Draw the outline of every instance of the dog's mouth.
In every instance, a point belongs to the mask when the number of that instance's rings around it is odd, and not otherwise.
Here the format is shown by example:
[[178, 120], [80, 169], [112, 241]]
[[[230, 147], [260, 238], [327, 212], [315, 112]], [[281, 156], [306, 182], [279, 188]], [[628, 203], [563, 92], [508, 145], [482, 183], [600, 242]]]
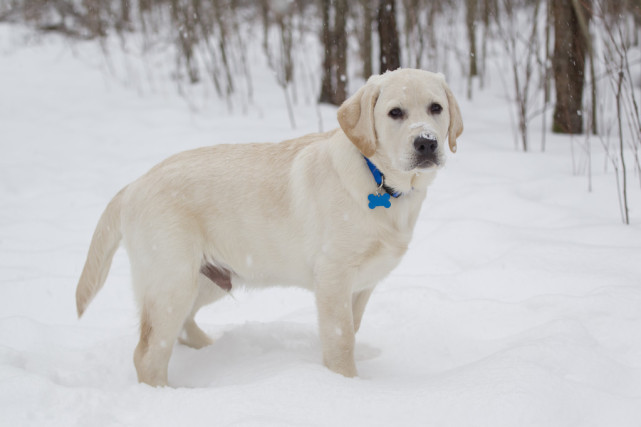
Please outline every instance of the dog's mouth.
[[438, 155], [433, 157], [425, 158], [417, 158], [414, 165], [413, 169], [422, 169], [437, 168], [442, 166], [443, 161]]

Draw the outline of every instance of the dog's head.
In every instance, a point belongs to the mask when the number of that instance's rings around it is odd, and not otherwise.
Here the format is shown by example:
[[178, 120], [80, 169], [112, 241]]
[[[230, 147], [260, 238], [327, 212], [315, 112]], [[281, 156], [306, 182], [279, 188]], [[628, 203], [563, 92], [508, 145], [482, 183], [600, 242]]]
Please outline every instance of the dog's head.
[[410, 171], [437, 167], [443, 164], [445, 153], [444, 145], [447, 138], [452, 152], [456, 151], [456, 140], [463, 130], [462, 117], [456, 100], [444, 79], [443, 75], [415, 69], [401, 69], [370, 77], [366, 84], [342, 104], [338, 111], [338, 121], [343, 131], [365, 156], [372, 157], [375, 153], [398, 171]]

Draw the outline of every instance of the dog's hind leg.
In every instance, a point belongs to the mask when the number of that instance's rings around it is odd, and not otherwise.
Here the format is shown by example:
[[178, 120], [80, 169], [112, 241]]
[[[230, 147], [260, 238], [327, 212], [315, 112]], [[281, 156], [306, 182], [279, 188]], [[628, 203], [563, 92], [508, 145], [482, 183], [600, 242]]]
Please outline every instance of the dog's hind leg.
[[134, 353], [134, 361], [138, 376], [138, 380], [153, 386], [163, 386], [168, 384], [168, 365], [174, 344], [185, 322], [191, 311], [198, 292], [197, 285], [198, 266], [194, 264], [190, 266], [187, 260], [174, 257], [171, 263], [153, 263], [153, 268], [146, 267], [141, 269], [137, 262], [132, 262], [132, 273], [141, 308], [140, 340]]
[[196, 324], [195, 317], [200, 308], [216, 301], [227, 295], [227, 292], [213, 282], [201, 273], [198, 278], [198, 295], [191, 311], [184, 323], [182, 332], [179, 338], [179, 342], [190, 347], [198, 349], [209, 345], [213, 343], [212, 339]]

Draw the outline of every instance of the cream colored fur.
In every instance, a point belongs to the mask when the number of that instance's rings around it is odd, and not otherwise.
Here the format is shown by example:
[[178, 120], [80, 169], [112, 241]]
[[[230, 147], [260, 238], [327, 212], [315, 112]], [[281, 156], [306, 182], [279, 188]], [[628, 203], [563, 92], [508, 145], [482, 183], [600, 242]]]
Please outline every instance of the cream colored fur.
[[[324, 363], [328, 368], [349, 378], [357, 375], [354, 359], [354, 341], [367, 301], [376, 284], [398, 265], [408, 246], [427, 188], [437, 173], [437, 166], [421, 169], [412, 166], [415, 138], [423, 132], [438, 138], [438, 158], [444, 162], [444, 146], [447, 139], [453, 152], [463, 127], [457, 103], [441, 75], [418, 70], [404, 69], [373, 77], [337, 110], [341, 129], [274, 144], [220, 145], [180, 153], [162, 162], [118, 193], [107, 207], [98, 224], [77, 289], [77, 313], [81, 315], [106, 279], [113, 255], [122, 239], [130, 259], [134, 289], [141, 316], [140, 341], [133, 356], [139, 380], [152, 385], [166, 385], [168, 363], [175, 340], [197, 348], [212, 342], [193, 320], [199, 308], [227, 294], [199, 271], [204, 262], [231, 271], [232, 286], [299, 286], [315, 291]], [[387, 185], [404, 194], [388, 208], [368, 209], [368, 196], [378, 188], [362, 156], [366, 154], [385, 175]], [[407, 113], [402, 120], [391, 118], [387, 113], [397, 106]], [[440, 114], [431, 114], [428, 106], [437, 102], [444, 108]]]

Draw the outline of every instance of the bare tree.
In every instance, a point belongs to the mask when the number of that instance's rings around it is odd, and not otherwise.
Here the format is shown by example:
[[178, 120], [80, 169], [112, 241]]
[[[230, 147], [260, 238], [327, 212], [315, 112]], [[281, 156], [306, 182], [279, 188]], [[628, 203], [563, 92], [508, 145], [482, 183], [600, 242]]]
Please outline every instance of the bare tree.
[[407, 64], [416, 68], [421, 68], [423, 56], [426, 45], [425, 29], [420, 11], [424, 10], [428, 7], [423, 0], [403, 0], [402, 5], [404, 12], [404, 34], [406, 61]]
[[112, 2], [103, 3], [97, 0], [84, 0], [80, 1], [64, 0], [23, 0], [13, 4], [6, 12], [0, 11], [0, 19], [16, 19], [23, 20], [29, 23], [39, 30], [45, 32], [55, 32], [71, 38], [92, 39], [99, 39], [105, 37], [110, 24], [112, 12]]
[[622, 124], [622, 116], [623, 116], [621, 104], [622, 92], [622, 87], [625, 76], [624, 71], [619, 71], [618, 76], [616, 97], [617, 113], [617, 119], [619, 138], [619, 150], [621, 162], [622, 172], [623, 187], [621, 192], [623, 203], [622, 209], [623, 221], [626, 224], [630, 225], [627, 191], [627, 169], [625, 160], [624, 143], [624, 138]]
[[336, 0], [335, 36], [336, 49], [335, 54], [335, 79], [336, 89], [333, 101], [335, 105], [340, 105], [347, 99], [347, 84], [348, 80], [347, 65], [347, 35], [346, 28], [347, 24], [348, 6], [347, 0]]
[[347, 93], [346, 89], [347, 85], [347, 41], [346, 24], [347, 10], [347, 0], [321, 0], [322, 18], [322, 42], [324, 50], [323, 73], [321, 84], [321, 91], [319, 101], [336, 105], [340, 105], [346, 98]]
[[512, 95], [517, 114], [518, 130], [521, 141], [521, 147], [525, 151], [529, 150], [528, 129], [529, 123], [533, 116], [532, 111], [540, 83], [535, 81], [537, 77], [536, 67], [544, 62], [540, 57], [540, 50], [541, 38], [538, 24], [541, 5], [541, 0], [534, 0], [530, 2], [532, 6], [526, 7], [527, 14], [517, 14], [516, 3], [511, 0], [502, 0], [499, 9], [500, 14], [497, 19], [498, 33], [510, 70], [511, 82], [504, 82], [508, 91]]
[[428, 1], [426, 13], [427, 17], [426, 33], [428, 49], [428, 59], [429, 67], [433, 70], [440, 70], [439, 46], [439, 42], [437, 38], [436, 26], [443, 11], [443, 5], [439, 2]]
[[479, 73], [480, 77], [480, 87], [484, 89], [486, 81], [487, 57], [487, 48], [490, 38], [490, 32], [492, 17], [496, 18], [498, 6], [497, 4], [497, 0], [482, 0], [481, 14], [483, 27], [481, 46], [481, 64]]
[[334, 47], [332, 43], [333, 37], [331, 24], [332, 0], [321, 0], [322, 28], [321, 40], [324, 51], [322, 66], [322, 76], [320, 97], [318, 102], [325, 103], [332, 103], [333, 97], [333, 69]]
[[553, 18], [551, 4], [551, 0], [545, 0], [546, 17], [543, 62], [541, 67], [542, 75], [543, 102], [542, 117], [542, 130], [541, 151], [545, 151], [546, 145], [547, 113], [551, 100], [551, 85], [552, 81], [551, 64], [550, 66], [552, 60], [550, 47], [551, 39], [551, 32], [553, 24]]
[[264, 43], [264, 47], [270, 68], [275, 72], [277, 82], [283, 91], [290, 121], [292, 128], [295, 128], [295, 121], [292, 102], [288, 90], [288, 86], [292, 83], [294, 71], [294, 65], [292, 57], [293, 45], [293, 6], [285, 4], [285, 7], [277, 8], [273, 10], [274, 19], [278, 29], [278, 46], [276, 50], [270, 50], [269, 42], [266, 37]]
[[473, 77], [478, 76], [477, 57], [476, 28], [476, 19], [478, 6], [477, 4], [477, 0], [466, 0], [466, 24], [469, 47], [469, 61], [467, 99], [472, 99], [472, 93]]
[[595, 74], [595, 70], [593, 46], [591, 35], [589, 29], [589, 14], [584, 12], [585, 9], [590, 7], [590, 0], [588, 0], [583, 3], [579, 0], [572, 0], [572, 7], [577, 17], [581, 34], [585, 43], [587, 56], [589, 60], [591, 99], [591, 115], [590, 119], [592, 131], [596, 136], [597, 132], [597, 114], [596, 101], [597, 95]]
[[378, 11], [378, 27], [380, 51], [380, 63], [379, 70], [382, 73], [388, 70], [394, 70], [400, 67], [400, 47], [398, 31], [396, 21], [396, 0], [380, 0]]
[[585, 79], [585, 60], [587, 52], [587, 39], [581, 30], [580, 19], [587, 21], [589, 17], [586, 5], [590, 0], [582, 0], [583, 9], [578, 12], [573, 6], [572, 1], [562, 0], [552, 0], [555, 39], [553, 67], [556, 92], [556, 101], [552, 128], [554, 132], [563, 133], [578, 134], [583, 132], [583, 91]]
[[616, 106], [616, 126], [618, 137], [618, 143], [615, 150], [604, 143], [606, 150], [615, 169], [622, 221], [626, 224], [630, 223], [628, 200], [628, 164], [625, 157], [631, 156], [641, 183], [641, 165], [639, 159], [639, 151], [641, 147], [641, 118], [630, 60], [630, 55], [634, 38], [632, 26], [636, 25], [628, 19], [629, 15], [613, 8], [623, 8], [632, 6], [624, 4], [613, 5], [604, 0], [594, 0], [594, 24], [598, 26], [603, 37], [603, 60], [606, 67], [606, 75], [608, 84], [615, 98]]
[[109, 17], [111, 13], [110, 6], [111, 6], [110, 2], [102, 2], [98, 0], [83, 0], [82, 3], [86, 11], [85, 18], [87, 26], [91, 33], [103, 37], [106, 35], [107, 31]]
[[131, 29], [131, 0], [121, 0], [120, 5], [120, 22], [116, 25], [121, 28], [126, 29]]
[[200, 78], [197, 64], [195, 58], [195, 50], [198, 39], [197, 40], [196, 25], [198, 23], [194, 17], [201, 11], [193, 9], [190, 0], [171, 0], [171, 16], [175, 25], [174, 24], [176, 42], [178, 47], [178, 53], [176, 60], [178, 69], [184, 67], [188, 76], [189, 80], [192, 84], [198, 82]]
[[371, 0], [360, 0], [362, 15], [362, 32], [360, 38], [360, 46], [359, 51], [361, 60], [363, 64], [362, 73], [364, 78], [366, 79], [373, 74], [372, 53], [372, 38], [373, 12], [372, 4]]
[[[231, 60], [228, 54], [228, 44], [230, 40], [228, 24], [230, 21], [228, 13], [230, 12], [230, 6], [224, 7], [220, 0], [212, 0], [213, 10], [209, 13], [213, 14], [215, 21], [215, 26], [210, 24], [208, 27], [208, 33], [203, 34], [203, 39], [206, 40], [210, 39], [214, 28], [217, 28], [218, 32], [216, 39], [218, 42], [218, 52], [220, 56], [220, 61], [225, 77], [225, 94], [227, 98], [234, 92], [234, 80], [231, 68]], [[202, 22], [202, 18], [198, 12], [194, 17]], [[201, 0], [192, 0], [195, 4], [200, 4]]]

